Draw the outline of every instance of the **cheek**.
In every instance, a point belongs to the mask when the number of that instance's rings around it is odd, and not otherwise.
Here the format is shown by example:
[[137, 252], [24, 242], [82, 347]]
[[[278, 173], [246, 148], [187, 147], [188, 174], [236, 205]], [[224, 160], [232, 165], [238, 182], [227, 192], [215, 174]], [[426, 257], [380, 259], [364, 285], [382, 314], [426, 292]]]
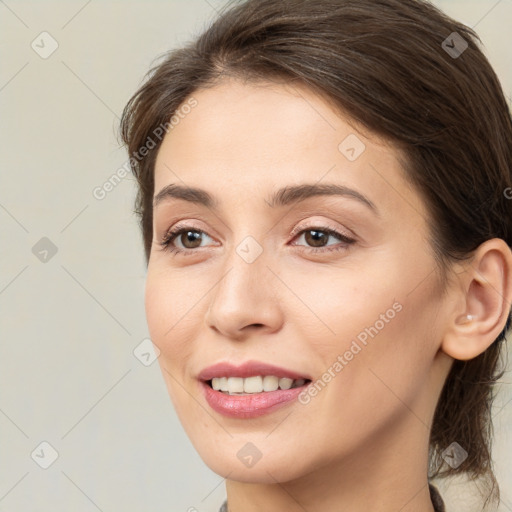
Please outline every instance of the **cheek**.
[[183, 386], [186, 381], [186, 371], [193, 356], [194, 337], [189, 329], [197, 329], [197, 313], [194, 314], [193, 304], [189, 304], [190, 295], [180, 293], [182, 284], [171, 271], [159, 272], [152, 269], [148, 269], [145, 291], [145, 309], [148, 328], [152, 342], [157, 346], [160, 351], [158, 361], [168, 393], [178, 417], [185, 419], [190, 415], [190, 396], [183, 390]]
[[306, 272], [302, 269], [290, 269], [288, 273], [282, 273], [282, 279], [287, 283], [292, 283], [293, 291], [298, 300], [291, 294], [280, 303], [285, 317], [291, 326], [300, 330], [302, 340], [308, 345], [307, 349], [319, 357], [318, 364], [328, 365], [339, 355], [350, 349], [352, 340], [358, 340], [362, 346], [373, 337], [374, 333], [386, 331], [401, 313], [402, 305], [398, 299], [403, 294], [399, 280], [392, 278], [393, 268], [384, 269], [380, 266], [365, 265], [364, 270], [354, 266], [337, 269], [327, 267], [315, 269], [314, 273]]
[[[388, 422], [392, 416], [401, 413], [409, 414], [407, 405], [421, 399], [439, 341], [436, 331], [435, 316], [441, 300], [432, 278], [424, 279], [433, 263], [428, 258], [419, 254], [411, 259], [416, 265], [402, 265], [400, 257], [388, 259], [388, 264], [367, 265], [364, 272], [342, 271], [333, 279], [332, 275], [315, 273], [314, 286], [304, 278], [295, 276], [294, 289], [306, 304], [314, 305], [313, 310], [317, 317], [310, 323], [303, 322], [303, 339], [307, 340], [310, 357], [319, 372], [318, 394], [310, 400], [312, 416], [323, 426], [317, 427], [327, 432], [337, 425], [353, 424], [352, 433], [364, 432], [357, 423], [361, 420], [375, 424]], [[424, 270], [421, 274], [417, 269], [418, 265]], [[320, 331], [318, 326], [326, 328]]]
[[165, 284], [167, 281], [164, 276], [157, 278], [150, 270], [146, 279], [145, 296], [145, 310], [148, 327], [152, 341], [155, 343], [163, 354], [166, 350], [166, 344], [163, 343], [166, 331], [170, 329], [172, 333], [173, 320], [172, 316], [173, 306], [169, 293], [164, 292], [166, 288]]
[[197, 320], [204, 317], [199, 315], [198, 310], [201, 306], [200, 293], [194, 294], [191, 287], [186, 293], [182, 292], [182, 284], [172, 271], [160, 272], [148, 269], [145, 291], [145, 308], [147, 324], [151, 339], [160, 351], [159, 361], [165, 381], [174, 389], [178, 385], [169, 375], [173, 375], [180, 383], [184, 381], [186, 371], [189, 366], [188, 363], [193, 354], [197, 331], [202, 323]]

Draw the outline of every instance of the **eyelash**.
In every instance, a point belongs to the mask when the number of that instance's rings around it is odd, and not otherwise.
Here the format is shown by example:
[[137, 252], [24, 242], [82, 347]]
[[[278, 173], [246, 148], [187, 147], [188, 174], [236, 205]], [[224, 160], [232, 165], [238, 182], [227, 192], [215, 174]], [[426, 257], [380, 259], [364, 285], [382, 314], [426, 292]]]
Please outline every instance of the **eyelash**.
[[[291, 234], [294, 235], [301, 235], [306, 232], [311, 231], [318, 231], [330, 236], [340, 239], [343, 244], [342, 246], [315, 248], [305, 248], [306, 251], [313, 254], [320, 253], [326, 253], [343, 250], [357, 241], [327, 226], [312, 226], [305, 228], [300, 227]], [[190, 231], [207, 235], [207, 233], [201, 230], [188, 226], [178, 226], [164, 234], [163, 240], [159, 242], [161, 249], [175, 255], [181, 254], [185, 256], [194, 254], [197, 251], [194, 249], [181, 249], [171, 244], [172, 240], [182, 234]]]

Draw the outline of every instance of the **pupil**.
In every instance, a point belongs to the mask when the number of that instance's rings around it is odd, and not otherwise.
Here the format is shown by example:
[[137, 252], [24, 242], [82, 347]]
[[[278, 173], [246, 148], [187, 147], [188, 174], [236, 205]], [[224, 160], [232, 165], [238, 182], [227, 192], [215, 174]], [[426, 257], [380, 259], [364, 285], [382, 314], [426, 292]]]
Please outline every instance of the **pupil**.
[[[199, 244], [200, 242], [200, 233], [192, 231], [188, 231], [188, 232], [182, 234], [186, 235], [186, 239], [187, 243], [183, 243], [186, 248], [188, 243], [190, 242], [193, 244], [193, 242], [199, 240]], [[198, 246], [194, 244], [192, 248]]]
[[320, 247], [324, 245], [325, 240], [325, 236], [326, 236], [324, 232], [316, 230], [309, 230], [306, 234], [306, 241], [310, 244], [311, 240], [308, 240], [308, 233], [310, 233], [314, 234], [312, 238], [312, 243], [313, 247], [314, 246]]

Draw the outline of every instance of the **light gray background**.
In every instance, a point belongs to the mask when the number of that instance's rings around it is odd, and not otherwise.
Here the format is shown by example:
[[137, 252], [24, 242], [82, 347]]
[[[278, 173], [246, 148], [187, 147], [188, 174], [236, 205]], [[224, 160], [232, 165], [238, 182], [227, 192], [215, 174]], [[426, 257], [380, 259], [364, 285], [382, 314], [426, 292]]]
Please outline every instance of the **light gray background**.
[[[0, 153], [0, 348], [0, 512], [35, 511], [187, 511], [191, 506], [201, 512], [216, 512], [225, 495], [223, 479], [206, 468], [184, 433], [172, 408], [157, 362], [147, 367], [134, 356], [133, 351], [148, 335], [143, 298], [145, 271], [142, 243], [133, 209], [135, 183], [129, 175], [101, 201], [94, 198], [93, 190], [111, 177], [127, 160], [116, 138], [118, 119], [127, 100], [139, 86], [154, 57], [189, 40], [212, 20], [223, 2], [210, 0], [124, 1], [0, 1], [0, 118], [2, 149]], [[450, 15], [476, 29], [509, 97], [512, 90], [512, 0], [434, 1]], [[503, 496], [502, 512], [512, 511], [512, 479], [509, 467], [511, 460], [512, 393], [509, 373], [505, 374], [494, 417], [496, 436], [494, 456]], [[469, 504], [467, 485], [439, 484], [450, 510], [479, 510]], [[51, 41], [40, 42], [39, 33], [48, 31], [60, 46], [45, 60], [30, 47], [33, 40], [47, 51]], [[58, 250], [43, 263], [32, 251], [33, 246], [46, 236]], [[50, 449], [38, 446], [45, 440], [58, 452], [58, 459], [47, 469], [42, 469], [31, 457], [42, 463], [50, 460]]]

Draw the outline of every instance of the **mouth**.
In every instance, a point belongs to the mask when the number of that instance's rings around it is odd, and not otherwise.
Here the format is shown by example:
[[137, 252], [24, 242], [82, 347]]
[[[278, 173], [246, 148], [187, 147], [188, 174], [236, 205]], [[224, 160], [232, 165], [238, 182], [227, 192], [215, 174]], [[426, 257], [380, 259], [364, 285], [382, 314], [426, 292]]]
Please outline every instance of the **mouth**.
[[247, 361], [237, 366], [229, 362], [220, 362], [202, 370], [197, 377], [207, 403], [214, 411], [227, 417], [243, 419], [255, 418], [275, 411], [280, 408], [295, 402], [298, 396], [312, 381], [309, 375], [299, 373], [299, 372], [258, 361]]
[[215, 377], [204, 382], [211, 388], [224, 394], [231, 395], [244, 396], [265, 393], [270, 393], [279, 390], [286, 390], [304, 387], [312, 381], [304, 378], [295, 379], [284, 377], [279, 377], [272, 375], [267, 375], [263, 376], [240, 377]]
[[297, 396], [311, 384], [311, 379], [292, 379], [268, 375], [266, 376], [254, 376], [245, 378], [235, 377], [215, 377], [206, 381], [200, 381], [203, 394], [209, 406], [216, 412], [226, 417], [240, 419], [249, 419], [267, 415], [283, 407], [288, 406], [298, 405]]

